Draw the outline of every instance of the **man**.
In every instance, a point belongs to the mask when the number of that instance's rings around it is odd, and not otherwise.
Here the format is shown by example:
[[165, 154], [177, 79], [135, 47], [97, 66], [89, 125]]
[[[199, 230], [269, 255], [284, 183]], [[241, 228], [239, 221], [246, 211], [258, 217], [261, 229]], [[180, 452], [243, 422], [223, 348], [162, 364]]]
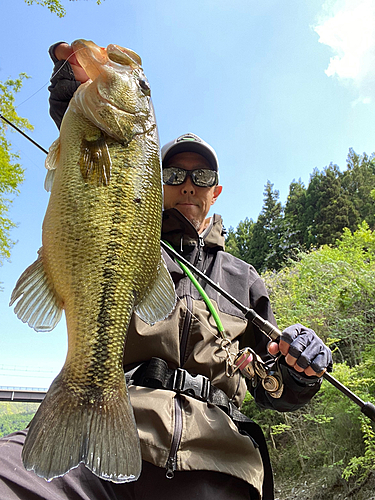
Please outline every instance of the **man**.
[[[204, 283], [200, 283], [211, 301], [224, 328], [224, 335], [197, 289], [174, 260], [162, 252], [175, 285], [178, 301], [175, 309], [169, 317], [151, 327], [134, 315], [130, 324], [124, 356], [124, 365], [141, 444], [143, 467], [141, 477], [133, 483], [115, 484], [99, 479], [82, 465], [48, 484], [22, 467], [20, 455], [26, 432], [16, 433], [0, 441], [0, 498], [6, 500], [25, 499], [99, 499], [176, 499], [223, 500], [258, 499], [269, 500], [273, 498], [272, 477], [263, 436], [256, 425], [238, 411], [246, 392], [246, 381], [259, 406], [289, 412], [304, 405], [319, 390], [322, 373], [331, 366], [331, 353], [314, 332], [296, 324], [285, 331], [279, 345], [273, 342], [268, 345], [267, 338], [234, 306]], [[221, 216], [206, 217], [222, 190], [218, 182], [218, 160], [214, 149], [194, 133], [181, 136], [162, 147], [164, 202], [162, 237], [182, 255], [246, 306], [251, 307], [265, 319], [276, 324], [264, 284], [253, 267], [224, 252], [224, 234]], [[58, 126], [74, 91], [85, 78], [68, 44], [59, 44], [51, 47], [51, 54], [60, 72], [53, 77], [51, 91], [51, 113]], [[278, 398], [266, 391], [259, 377], [247, 381], [234, 366], [233, 359], [242, 347], [251, 347], [270, 364], [279, 350], [285, 357], [274, 367], [283, 383], [283, 389]], [[72, 62], [71, 66], [60, 61], [69, 58]]]

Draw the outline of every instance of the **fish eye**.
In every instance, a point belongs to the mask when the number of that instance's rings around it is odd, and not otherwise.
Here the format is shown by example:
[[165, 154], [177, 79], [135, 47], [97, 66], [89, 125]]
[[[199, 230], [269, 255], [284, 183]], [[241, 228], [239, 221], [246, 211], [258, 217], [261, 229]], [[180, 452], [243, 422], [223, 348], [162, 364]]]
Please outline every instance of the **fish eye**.
[[144, 94], [149, 96], [151, 92], [150, 87], [148, 83], [148, 82], [141, 78], [139, 78], [138, 81], [142, 91], [143, 91]]

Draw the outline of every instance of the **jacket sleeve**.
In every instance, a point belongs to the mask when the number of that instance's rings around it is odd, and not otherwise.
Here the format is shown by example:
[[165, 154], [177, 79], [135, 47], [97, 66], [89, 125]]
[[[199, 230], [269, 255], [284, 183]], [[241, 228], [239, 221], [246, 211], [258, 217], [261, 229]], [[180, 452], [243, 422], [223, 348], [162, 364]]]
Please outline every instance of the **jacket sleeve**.
[[[270, 409], [274, 409], [282, 412], [296, 410], [306, 404], [319, 390], [321, 383], [321, 379], [302, 375], [286, 365], [283, 355], [278, 364], [282, 376], [284, 387], [281, 398], [273, 398], [270, 394], [265, 391], [259, 378], [255, 387], [247, 380], [249, 389], [259, 407]], [[250, 303], [252, 308], [260, 315], [271, 323], [277, 326], [264, 283], [259, 276], [253, 282], [250, 288]], [[250, 346], [267, 364], [272, 363], [273, 357], [267, 352], [267, 346], [269, 339], [253, 324], [250, 321], [246, 331], [242, 337], [240, 347]]]
[[60, 129], [63, 116], [75, 91], [81, 83], [75, 79], [73, 71], [68, 61], [62, 60], [58, 61], [54, 54], [55, 49], [61, 42], [53, 44], [49, 49], [49, 53], [54, 65], [53, 71], [51, 79], [51, 84], [48, 88], [50, 95], [49, 99], [50, 109], [50, 115], [55, 122], [58, 128]]

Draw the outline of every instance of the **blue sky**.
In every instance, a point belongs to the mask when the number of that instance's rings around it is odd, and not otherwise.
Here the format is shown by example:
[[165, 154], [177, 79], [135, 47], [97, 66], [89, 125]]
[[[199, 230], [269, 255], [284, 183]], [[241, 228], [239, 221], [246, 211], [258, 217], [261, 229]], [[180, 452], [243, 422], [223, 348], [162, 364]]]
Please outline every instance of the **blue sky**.
[[[2, 1], [2, 18], [0, 62], [0, 81], [24, 72], [30, 76], [16, 100], [18, 113], [34, 125], [33, 138], [47, 149], [59, 133], [48, 113], [48, 84], [52, 69], [47, 47], [56, 41], [72, 41], [78, 38], [90, 39], [103, 46], [113, 43], [134, 49], [142, 58], [144, 70], [150, 82], [161, 142], [166, 142], [185, 132], [194, 132], [213, 145], [218, 154], [223, 192], [214, 209], [223, 216], [226, 227], [235, 226], [246, 217], [256, 219], [262, 207], [264, 186], [269, 179], [280, 192], [280, 200], [285, 203], [290, 183], [300, 178], [306, 185], [314, 168], [322, 169], [331, 162], [338, 164], [343, 171], [350, 146], [358, 153], [375, 151], [375, 38], [374, 34], [375, 8], [373, 0], [286, 0], [282, 2], [275, 0], [191, 0], [187, 2], [144, 0], [105, 0], [98, 6], [94, 0], [62, 1], [68, 13], [62, 20], [39, 5], [27, 6], [23, 0]], [[66, 331], [63, 319], [54, 331], [44, 334], [37, 333], [19, 321], [8, 305], [10, 295], [16, 281], [25, 268], [34, 261], [41, 242], [41, 226], [49, 197], [43, 188], [45, 174], [43, 153], [13, 132], [9, 136], [25, 170], [25, 179], [19, 196], [14, 200], [10, 214], [18, 226], [11, 235], [16, 242], [11, 259], [0, 268], [0, 280], [4, 289], [0, 293], [0, 385], [47, 387], [62, 366], [66, 353]]]

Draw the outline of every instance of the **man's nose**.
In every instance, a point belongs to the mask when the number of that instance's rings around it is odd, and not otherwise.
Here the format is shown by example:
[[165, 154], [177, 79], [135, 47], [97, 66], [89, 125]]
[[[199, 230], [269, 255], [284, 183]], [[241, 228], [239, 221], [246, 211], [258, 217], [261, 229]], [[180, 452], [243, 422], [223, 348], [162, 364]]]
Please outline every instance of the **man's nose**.
[[195, 195], [195, 188], [194, 184], [193, 184], [190, 176], [188, 174], [183, 184], [181, 186], [181, 193], [186, 195], [187, 194]]

